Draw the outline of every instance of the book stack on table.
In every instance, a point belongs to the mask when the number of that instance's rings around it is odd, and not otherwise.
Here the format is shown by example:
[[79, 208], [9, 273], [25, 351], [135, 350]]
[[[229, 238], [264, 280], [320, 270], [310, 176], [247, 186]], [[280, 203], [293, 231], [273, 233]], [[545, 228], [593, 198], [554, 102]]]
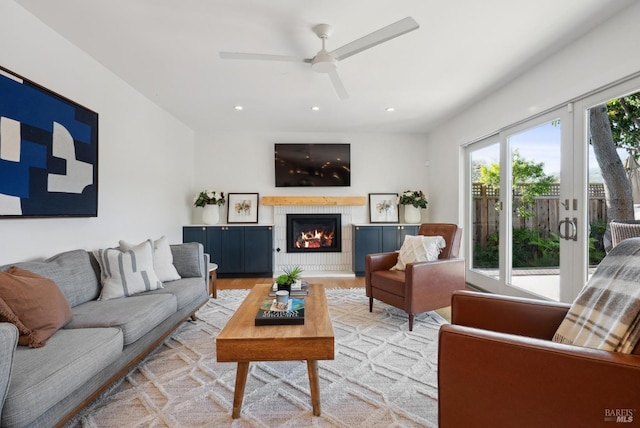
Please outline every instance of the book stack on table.
[[267, 298], [263, 303], [256, 314], [255, 321], [255, 326], [268, 325], [299, 325], [304, 324], [304, 299], [290, 298], [286, 309], [279, 309], [276, 305], [276, 300], [272, 298]]

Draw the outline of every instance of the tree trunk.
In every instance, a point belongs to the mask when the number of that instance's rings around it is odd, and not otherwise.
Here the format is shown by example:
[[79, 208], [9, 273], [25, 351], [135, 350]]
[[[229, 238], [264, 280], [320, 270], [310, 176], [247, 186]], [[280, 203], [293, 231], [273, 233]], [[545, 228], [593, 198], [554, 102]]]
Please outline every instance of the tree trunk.
[[[612, 134], [610, 122], [608, 117], [606, 104], [602, 104], [589, 109], [589, 122], [591, 137], [591, 143], [603, 178], [607, 211], [607, 221], [618, 220], [628, 220], [634, 218], [631, 188], [622, 163], [617, 153]], [[606, 251], [610, 250], [610, 233], [608, 224], [604, 241]]]

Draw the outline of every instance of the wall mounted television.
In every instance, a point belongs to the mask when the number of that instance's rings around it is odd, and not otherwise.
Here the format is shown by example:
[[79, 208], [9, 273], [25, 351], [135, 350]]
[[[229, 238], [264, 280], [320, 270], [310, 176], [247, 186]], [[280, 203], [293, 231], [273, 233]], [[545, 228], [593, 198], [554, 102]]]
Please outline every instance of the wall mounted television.
[[350, 144], [340, 143], [336, 144], [292, 143], [276, 143], [274, 148], [275, 160], [275, 187], [309, 187], [350, 186], [351, 169], [350, 164]]

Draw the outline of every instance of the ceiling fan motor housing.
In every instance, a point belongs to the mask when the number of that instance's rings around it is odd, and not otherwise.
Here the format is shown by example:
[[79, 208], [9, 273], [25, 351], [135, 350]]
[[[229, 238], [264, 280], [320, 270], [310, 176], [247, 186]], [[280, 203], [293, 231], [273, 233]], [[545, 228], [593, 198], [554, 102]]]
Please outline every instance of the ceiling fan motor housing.
[[332, 32], [332, 27], [327, 24], [319, 24], [313, 27], [314, 32], [322, 41], [322, 48], [311, 61], [312, 69], [313, 70], [320, 73], [330, 73], [336, 69], [337, 61], [325, 50], [325, 42]]
[[314, 58], [312, 59], [311, 66], [314, 71], [321, 73], [329, 73], [335, 70], [337, 62], [326, 50], [322, 49], [322, 50], [318, 52]]

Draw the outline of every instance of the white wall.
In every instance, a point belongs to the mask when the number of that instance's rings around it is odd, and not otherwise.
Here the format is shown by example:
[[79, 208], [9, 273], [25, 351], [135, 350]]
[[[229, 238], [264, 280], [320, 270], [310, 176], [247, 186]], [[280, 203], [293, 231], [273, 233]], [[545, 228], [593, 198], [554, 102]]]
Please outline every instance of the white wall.
[[191, 213], [189, 192], [192, 188], [194, 135], [190, 129], [135, 91], [128, 85], [42, 23], [15, 3], [8, 1], [0, 4], [0, 64], [18, 74], [79, 103], [99, 113], [99, 197], [97, 218], [0, 219], [0, 264], [51, 256], [58, 252], [80, 248], [89, 249], [117, 245], [119, 239], [137, 241], [166, 235], [171, 243], [182, 241], [181, 226], [189, 222]]
[[[227, 193], [258, 192], [260, 196], [289, 195], [320, 196], [366, 196], [370, 193], [400, 193], [408, 189], [414, 190], [418, 189], [425, 190], [428, 186], [428, 168], [424, 166], [428, 156], [425, 147], [425, 136], [417, 134], [318, 133], [221, 132], [196, 136], [195, 174], [193, 198], [198, 191], [205, 189], [223, 191]], [[276, 188], [274, 176], [274, 143], [349, 143], [351, 147], [351, 175], [351, 187]], [[368, 205], [354, 209], [353, 216], [354, 223], [369, 223]], [[259, 223], [273, 223], [273, 207], [260, 205], [259, 210]], [[226, 206], [221, 212], [221, 223], [226, 222]], [[429, 214], [427, 209], [423, 214], [425, 221]], [[193, 221], [198, 221], [196, 216]]]
[[466, 111], [462, 112], [429, 134], [427, 151], [431, 159], [437, 159], [429, 169], [428, 190], [431, 198], [430, 211], [433, 222], [455, 219], [462, 223], [459, 192], [461, 188], [459, 163], [461, 146], [543, 111], [560, 105], [627, 76], [640, 71], [640, 25], [640, 4], [636, 4], [600, 26], [525, 74], [489, 96]]

